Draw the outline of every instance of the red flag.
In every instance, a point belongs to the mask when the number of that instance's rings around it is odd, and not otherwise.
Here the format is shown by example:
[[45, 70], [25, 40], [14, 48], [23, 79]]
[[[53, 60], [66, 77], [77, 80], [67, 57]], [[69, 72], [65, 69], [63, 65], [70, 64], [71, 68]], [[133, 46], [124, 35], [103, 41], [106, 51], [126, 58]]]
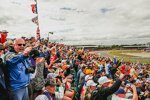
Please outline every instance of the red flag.
[[6, 42], [6, 34], [1, 34], [1, 42], [2, 44]]
[[37, 25], [39, 25], [38, 20], [38, 16], [37, 16], [33, 18], [32, 17], [32, 22], [36, 24]]
[[32, 12], [36, 14], [38, 13], [37, 10], [37, 4], [31, 4]]

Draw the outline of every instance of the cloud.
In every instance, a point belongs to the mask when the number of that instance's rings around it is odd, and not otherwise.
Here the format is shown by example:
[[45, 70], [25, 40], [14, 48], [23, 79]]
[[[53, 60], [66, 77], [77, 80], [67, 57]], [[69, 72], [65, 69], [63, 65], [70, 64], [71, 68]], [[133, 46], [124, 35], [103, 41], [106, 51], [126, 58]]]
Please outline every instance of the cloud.
[[[99, 44], [104, 43], [102, 44], [127, 43], [144, 43], [149, 42], [150, 36], [149, 34], [150, 30], [150, 10], [149, 12], [150, 6], [150, 0], [124, 0], [126, 1], [118, 0], [100, 0], [96, 1], [88, 0], [38, 0], [39, 22], [40, 22], [41, 36], [46, 38], [48, 32], [54, 32], [54, 35], [50, 36], [52, 40], [58, 40], [63, 39], [63, 41], [74, 41], [76, 43]], [[34, 3], [34, 0], [1, 0], [0, 7], [0, 13], [2, 14], [0, 17], [0, 30], [6, 30], [10, 32], [9, 37], [22, 36], [20, 35], [27, 36], [36, 36], [35, 32], [36, 30], [36, 25], [31, 22], [31, 19], [36, 15], [31, 12], [31, 3]], [[66, 42], [64, 43], [70, 43]]]
[[50, 17], [51, 20], [63, 21], [67, 20], [65, 18], [61, 18], [61, 17], [58, 18], [54, 17]]
[[[150, 32], [147, 34], [139, 34], [134, 37], [137, 38], [142, 38], [142, 39], [146, 38], [150, 38]], [[132, 38], [133, 38], [133, 37], [132, 36]]]
[[0, 19], [0, 25], [8, 25], [10, 20], [13, 20], [13, 18], [8, 16], [1, 16]]
[[59, 32], [70, 32], [74, 30], [75, 29], [66, 29], [62, 30], [57, 31]]
[[110, 8], [101, 8], [100, 10], [104, 15], [106, 13], [114, 10], [114, 8], [108, 9]]
[[68, 7], [62, 7], [64, 8], [60, 8], [60, 10], [64, 10], [71, 11], [76, 11], [76, 8], [73, 9]]

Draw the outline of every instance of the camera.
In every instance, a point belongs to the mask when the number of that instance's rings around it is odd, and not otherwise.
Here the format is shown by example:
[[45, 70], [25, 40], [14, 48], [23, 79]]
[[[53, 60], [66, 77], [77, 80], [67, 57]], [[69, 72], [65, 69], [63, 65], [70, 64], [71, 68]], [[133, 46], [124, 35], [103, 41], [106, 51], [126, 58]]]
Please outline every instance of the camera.
[[26, 68], [25, 73], [26, 71], [26, 74], [32, 73], [32, 75], [35, 71], [35, 66], [31, 66], [31, 67]]
[[[33, 61], [34, 63], [37, 57], [39, 57], [40, 54], [38, 50], [34, 49], [33, 48], [29, 54], [30, 59], [32, 59], [31, 63]], [[32, 75], [35, 71], [36, 66], [34, 64], [30, 65], [32, 64], [29, 64], [30, 66], [26, 68], [25, 73], [27, 74], [31, 73]], [[29, 62], [28, 61], [28, 63], [29, 63]]]
[[37, 57], [39, 57], [40, 54], [39, 51], [33, 48], [29, 54], [30, 57], [34, 59]]

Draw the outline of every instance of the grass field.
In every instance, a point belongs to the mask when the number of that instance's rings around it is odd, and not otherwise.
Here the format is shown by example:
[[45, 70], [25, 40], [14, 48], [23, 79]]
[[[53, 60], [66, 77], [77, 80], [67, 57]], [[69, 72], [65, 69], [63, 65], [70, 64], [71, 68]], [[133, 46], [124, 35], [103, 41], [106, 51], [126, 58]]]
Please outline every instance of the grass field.
[[150, 54], [149, 56], [150, 53], [147, 53], [145, 52], [146, 56], [148, 55], [148, 57], [144, 57], [142, 56], [144, 55], [138, 56], [134, 55], [136, 56], [132, 55], [128, 55], [125, 53], [132, 53], [130, 54], [135, 53], [140, 54], [141, 52], [141, 55], [144, 51], [142, 50], [109, 50], [111, 51], [107, 51], [107, 52], [110, 57], [114, 57], [115, 56], [119, 59], [123, 58], [125, 60], [123, 61], [130, 62], [138, 62], [143, 63], [150, 64]]

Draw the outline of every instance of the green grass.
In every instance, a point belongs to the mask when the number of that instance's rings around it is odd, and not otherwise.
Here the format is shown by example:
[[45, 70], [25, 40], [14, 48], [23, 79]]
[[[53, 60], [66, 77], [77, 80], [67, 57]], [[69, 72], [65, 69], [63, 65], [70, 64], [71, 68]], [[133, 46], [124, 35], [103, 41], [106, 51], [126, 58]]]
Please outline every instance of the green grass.
[[130, 55], [122, 54], [123, 53], [139, 53], [144, 51], [141, 50], [112, 50], [108, 51], [108, 53], [112, 59], [113, 56], [116, 56], [118, 60], [119, 59], [122, 59], [123, 57], [124, 61], [129, 62], [136, 62], [134, 63], [138, 62], [148, 64], [150, 64], [150, 58], [139, 57]]
[[109, 54], [121, 57], [125, 57], [123, 56], [128, 57], [135, 57], [137, 56], [127, 55], [122, 53], [139, 53], [143, 51], [139, 50], [112, 50], [107, 52], [109, 53]]

